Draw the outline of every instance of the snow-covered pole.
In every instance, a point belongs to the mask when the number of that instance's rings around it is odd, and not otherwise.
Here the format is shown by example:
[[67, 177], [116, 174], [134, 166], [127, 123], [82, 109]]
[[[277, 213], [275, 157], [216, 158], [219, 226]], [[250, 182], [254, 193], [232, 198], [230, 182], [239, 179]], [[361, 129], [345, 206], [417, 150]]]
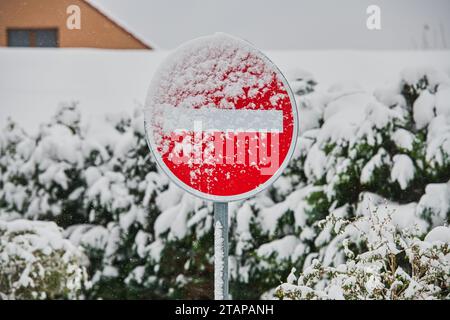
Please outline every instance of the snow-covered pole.
[[228, 202], [215, 202], [214, 205], [214, 262], [215, 268], [214, 281], [214, 294], [215, 300], [228, 300]]

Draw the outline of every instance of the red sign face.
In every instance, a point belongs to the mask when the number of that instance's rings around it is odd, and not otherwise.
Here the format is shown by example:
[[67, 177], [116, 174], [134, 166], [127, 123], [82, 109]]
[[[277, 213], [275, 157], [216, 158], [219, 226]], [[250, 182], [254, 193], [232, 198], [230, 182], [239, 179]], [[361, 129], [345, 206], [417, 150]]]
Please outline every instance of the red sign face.
[[188, 42], [171, 54], [159, 69], [151, 83], [145, 109], [145, 127], [149, 144], [159, 165], [176, 183], [189, 192], [209, 200], [220, 201], [232, 201], [246, 198], [266, 188], [279, 176], [292, 155], [297, 135], [297, 115], [295, 101], [285, 78], [271, 61], [247, 42], [225, 34], [217, 34]]

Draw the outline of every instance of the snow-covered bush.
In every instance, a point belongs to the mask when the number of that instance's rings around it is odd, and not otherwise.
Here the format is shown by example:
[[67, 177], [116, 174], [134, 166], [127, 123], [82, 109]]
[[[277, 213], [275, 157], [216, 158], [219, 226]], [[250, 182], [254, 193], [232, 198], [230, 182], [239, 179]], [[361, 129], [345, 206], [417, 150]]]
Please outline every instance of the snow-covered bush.
[[450, 216], [450, 81], [447, 74], [432, 70], [418, 68], [405, 71], [397, 86], [381, 88], [370, 93], [353, 84], [341, 84], [330, 87], [327, 92], [314, 92], [298, 97], [301, 129], [296, 156], [284, 174], [269, 191], [243, 203], [233, 212], [235, 249], [232, 261], [232, 288], [239, 293], [239, 297], [258, 298], [255, 293], [270, 292], [276, 284], [288, 276], [292, 267], [302, 270], [310, 267], [313, 261], [317, 260], [325, 267], [340, 265], [346, 260], [342, 239], [331, 224], [321, 229], [318, 222], [330, 215], [343, 219], [354, 219], [370, 206], [379, 206], [385, 202], [393, 214], [392, 218], [400, 229], [417, 225], [416, 236], [421, 237], [434, 227], [448, 223]]
[[54, 222], [32, 221], [18, 219], [10, 222], [0, 221], [0, 299], [74, 299], [79, 298], [84, 287], [88, 286], [86, 270], [84, 266], [86, 259], [82, 252], [69, 241], [63, 238], [61, 231]]
[[[317, 258], [297, 277], [294, 268], [288, 278], [288, 282], [280, 285], [274, 295], [281, 299], [450, 299], [450, 228], [443, 226], [436, 227], [429, 232], [423, 241], [413, 235], [415, 233], [408, 229], [399, 230], [393, 221], [390, 213], [382, 210], [375, 210], [369, 215], [352, 222], [341, 219], [327, 218], [324, 224], [331, 224], [342, 237], [342, 241], [347, 258], [345, 263], [335, 266], [324, 266]], [[350, 247], [362, 247], [366, 248], [357, 254], [353, 253]]]
[[[450, 81], [447, 74], [433, 70], [416, 68], [404, 71], [398, 84], [368, 92], [353, 84], [340, 84], [316, 91], [316, 80], [307, 72], [296, 70], [287, 76], [295, 91], [300, 115], [300, 135], [294, 157], [281, 177], [266, 191], [250, 199], [230, 204], [230, 251], [231, 293], [234, 298], [258, 298], [284, 281], [293, 267], [305, 271], [316, 259], [325, 268], [342, 265], [347, 259], [341, 236], [330, 223], [321, 229], [319, 222], [328, 217], [350, 220], [363, 216], [368, 206], [387, 207], [392, 212], [392, 219], [399, 230], [416, 226], [414, 236], [421, 239], [432, 229], [450, 222]], [[62, 105], [48, 123], [42, 124], [37, 135], [31, 136], [11, 120], [0, 136], [0, 220], [26, 219], [52, 220], [65, 229], [65, 235], [74, 243], [83, 247], [90, 262], [88, 270], [93, 286], [83, 294], [89, 298], [213, 298], [213, 255], [212, 206], [185, 193], [169, 181], [157, 168], [145, 140], [142, 114], [139, 110], [131, 114], [107, 114], [104, 119], [93, 119], [84, 123], [75, 104]], [[366, 248], [356, 247], [351, 249], [356, 256]]]
[[143, 239], [159, 212], [154, 200], [156, 193], [161, 189], [167, 188], [167, 178], [157, 173], [155, 164], [149, 157], [149, 151], [144, 138], [143, 120], [139, 113], [130, 116], [122, 114], [116, 115], [108, 115], [101, 121], [81, 125], [79, 112], [75, 103], [59, 106], [55, 116], [49, 123], [43, 124], [36, 136], [30, 136], [11, 121], [2, 133], [0, 141], [0, 219], [14, 219], [19, 218], [53, 220], [60, 226], [67, 228], [66, 235], [78, 240], [90, 258], [89, 272], [93, 281], [93, 287], [86, 293], [87, 297], [119, 298], [127, 295], [128, 289], [125, 283], [125, 279], [140, 260], [134, 239]]

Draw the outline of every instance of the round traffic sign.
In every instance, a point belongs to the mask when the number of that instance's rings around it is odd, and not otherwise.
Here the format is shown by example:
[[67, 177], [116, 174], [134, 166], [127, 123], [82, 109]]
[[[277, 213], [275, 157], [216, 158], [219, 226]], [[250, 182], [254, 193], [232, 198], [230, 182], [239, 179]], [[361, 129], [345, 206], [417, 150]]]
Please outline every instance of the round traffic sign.
[[295, 100], [286, 80], [277, 67], [262, 53], [246, 41], [220, 33], [187, 42], [169, 55], [157, 71], [151, 83], [144, 112], [147, 140], [157, 162], [173, 181], [190, 193], [208, 200], [226, 202], [247, 198], [266, 188], [280, 175], [292, 155], [297, 137], [298, 123]]

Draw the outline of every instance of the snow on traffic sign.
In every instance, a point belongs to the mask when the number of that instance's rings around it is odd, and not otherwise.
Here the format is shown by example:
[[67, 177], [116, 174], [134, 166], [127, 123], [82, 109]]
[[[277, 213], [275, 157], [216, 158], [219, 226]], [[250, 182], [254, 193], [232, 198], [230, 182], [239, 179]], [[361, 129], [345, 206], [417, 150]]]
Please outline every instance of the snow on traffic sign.
[[224, 202], [247, 198], [269, 186], [282, 172], [293, 152], [297, 135], [297, 114], [294, 97], [285, 78], [274, 64], [263, 54], [247, 42], [221, 33], [189, 41], [171, 54], [157, 71], [150, 86], [145, 109], [145, 126], [148, 141], [158, 163], [174, 182], [189, 192], [205, 199]]

